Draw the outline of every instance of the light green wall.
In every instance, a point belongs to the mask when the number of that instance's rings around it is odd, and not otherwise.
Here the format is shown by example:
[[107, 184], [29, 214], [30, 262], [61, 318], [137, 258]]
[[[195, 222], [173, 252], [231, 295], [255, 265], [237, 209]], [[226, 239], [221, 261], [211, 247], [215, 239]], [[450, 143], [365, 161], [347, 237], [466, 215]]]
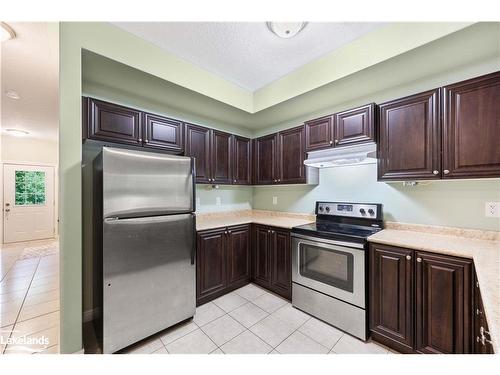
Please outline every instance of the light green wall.
[[209, 185], [198, 184], [196, 187], [196, 212], [198, 213], [227, 211], [234, 210], [244, 210], [252, 208], [253, 190], [252, 186], [228, 186], [220, 185], [218, 189], [213, 188]]
[[[384, 220], [412, 223], [492, 230], [500, 231], [500, 218], [485, 218], [485, 201], [500, 201], [500, 179], [466, 180], [423, 182], [419, 185], [414, 187], [405, 187], [400, 183], [390, 183], [377, 182], [377, 172], [375, 164], [324, 169], [320, 170], [320, 185], [313, 187], [306, 186], [260, 187], [255, 187], [253, 197], [253, 208], [310, 213], [314, 211], [315, 202], [320, 200], [329, 201], [366, 202], [383, 203]], [[273, 195], [278, 198], [278, 204], [273, 207], [272, 202]]]

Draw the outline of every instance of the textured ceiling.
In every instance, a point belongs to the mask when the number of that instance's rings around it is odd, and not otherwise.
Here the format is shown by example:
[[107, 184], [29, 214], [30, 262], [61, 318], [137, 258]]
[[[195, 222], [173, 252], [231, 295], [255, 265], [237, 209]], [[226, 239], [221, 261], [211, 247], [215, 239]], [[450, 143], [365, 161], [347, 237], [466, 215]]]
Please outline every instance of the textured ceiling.
[[[32, 137], [43, 138], [54, 140], [58, 140], [58, 120], [59, 116], [58, 109], [58, 45], [57, 34], [49, 32], [47, 23], [37, 22], [35, 23], [8, 23], [16, 31], [16, 38], [2, 43], [1, 48], [1, 93], [2, 119], [1, 124], [2, 128], [15, 128], [29, 131]], [[5, 95], [5, 90], [15, 90], [21, 98], [17, 100], [9, 98]]]
[[298, 68], [382, 26], [382, 23], [364, 23], [360, 22], [340, 23], [323, 23], [315, 22], [309, 23], [296, 37], [289, 39], [281, 39], [270, 32], [264, 22], [120, 22], [115, 25], [148, 41], [153, 44], [248, 90], [254, 91], [284, 76]]

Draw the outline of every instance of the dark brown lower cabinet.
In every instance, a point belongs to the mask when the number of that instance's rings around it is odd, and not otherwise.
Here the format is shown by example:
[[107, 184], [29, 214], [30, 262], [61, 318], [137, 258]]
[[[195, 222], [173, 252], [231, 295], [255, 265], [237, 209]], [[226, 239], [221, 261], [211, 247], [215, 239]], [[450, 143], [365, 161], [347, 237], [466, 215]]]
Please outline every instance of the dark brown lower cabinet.
[[370, 303], [369, 307], [370, 323], [370, 331], [374, 340], [378, 341], [396, 350], [407, 353], [433, 353], [450, 354], [454, 353], [465, 354], [474, 352], [473, 341], [473, 324], [473, 264], [472, 260], [371, 243], [369, 257], [370, 261], [369, 278]]
[[472, 277], [472, 261], [453, 257], [420, 252], [416, 252], [416, 342], [415, 351], [422, 353], [435, 353], [448, 354], [457, 353], [464, 354], [473, 352], [472, 339], [473, 324], [472, 319], [473, 300]]
[[253, 236], [252, 279], [255, 283], [278, 294], [287, 299], [291, 300], [291, 255], [290, 230], [260, 225], [254, 225]]
[[404, 249], [376, 244], [372, 244], [370, 254], [370, 282], [369, 288], [370, 308], [369, 321], [371, 333], [373, 338], [403, 353], [413, 353], [414, 329], [414, 303], [413, 250]]
[[203, 304], [242, 286], [248, 283], [250, 279], [250, 229], [249, 225], [243, 225], [197, 232], [197, 243], [196, 290], [197, 305]]

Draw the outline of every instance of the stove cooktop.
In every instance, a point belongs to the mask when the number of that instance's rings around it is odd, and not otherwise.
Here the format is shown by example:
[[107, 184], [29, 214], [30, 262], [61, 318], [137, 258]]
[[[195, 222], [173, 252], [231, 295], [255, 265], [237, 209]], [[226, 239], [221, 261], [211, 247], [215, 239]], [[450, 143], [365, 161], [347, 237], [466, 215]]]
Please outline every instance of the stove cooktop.
[[324, 221], [316, 221], [318, 222], [303, 225], [292, 228], [292, 232], [330, 239], [354, 242], [362, 243], [366, 241], [367, 237], [381, 230], [382, 228], [369, 227], [365, 226], [347, 224]]

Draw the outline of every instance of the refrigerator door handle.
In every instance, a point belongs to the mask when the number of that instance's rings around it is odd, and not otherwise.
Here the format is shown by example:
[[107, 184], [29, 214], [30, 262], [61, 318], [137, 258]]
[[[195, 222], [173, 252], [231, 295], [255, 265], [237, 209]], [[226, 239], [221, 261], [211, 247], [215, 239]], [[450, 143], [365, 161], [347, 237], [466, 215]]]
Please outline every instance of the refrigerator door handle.
[[196, 216], [194, 213], [193, 216], [193, 239], [191, 255], [191, 265], [194, 265], [195, 263], [196, 254], [197, 240], [196, 220]]

